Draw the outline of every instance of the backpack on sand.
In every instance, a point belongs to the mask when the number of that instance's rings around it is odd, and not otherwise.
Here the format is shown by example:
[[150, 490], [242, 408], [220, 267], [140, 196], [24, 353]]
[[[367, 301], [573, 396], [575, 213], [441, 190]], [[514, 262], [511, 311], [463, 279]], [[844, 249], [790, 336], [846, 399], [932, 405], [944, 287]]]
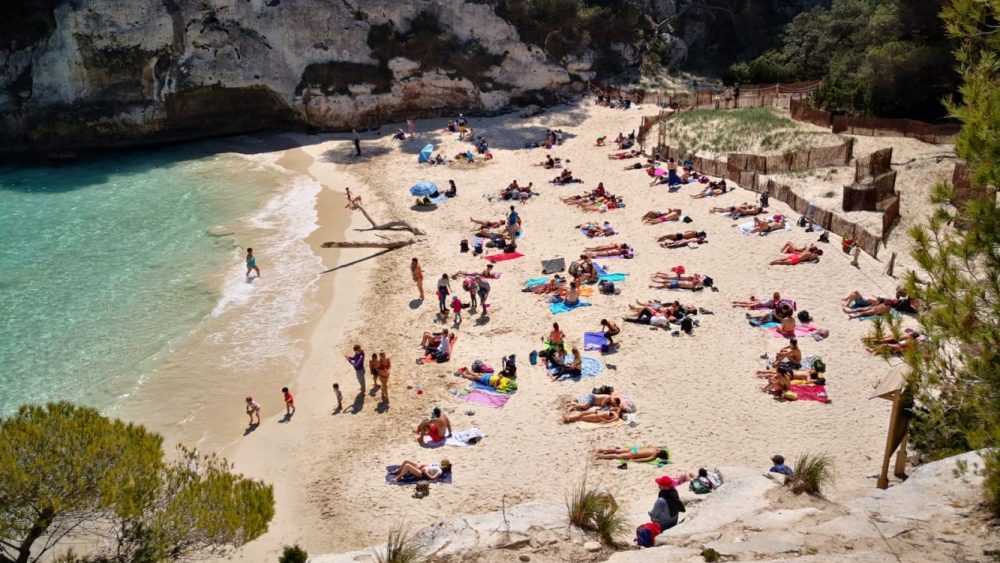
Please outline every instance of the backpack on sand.
[[661, 532], [660, 526], [653, 522], [640, 525], [636, 530], [636, 544], [640, 547], [653, 547], [656, 538]]

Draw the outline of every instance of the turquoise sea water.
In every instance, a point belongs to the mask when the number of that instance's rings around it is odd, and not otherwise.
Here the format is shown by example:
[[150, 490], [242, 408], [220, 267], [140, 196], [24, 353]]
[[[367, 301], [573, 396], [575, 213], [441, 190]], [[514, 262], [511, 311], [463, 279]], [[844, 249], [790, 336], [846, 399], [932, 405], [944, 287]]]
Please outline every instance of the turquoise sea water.
[[11, 413], [20, 403], [70, 399], [102, 408], [129, 394], [154, 365], [176, 351], [174, 347], [228, 301], [226, 279], [248, 287], [243, 279], [240, 228], [250, 220], [266, 223], [269, 216], [255, 216], [264, 205], [280, 208], [273, 200], [291, 180], [286, 176], [233, 154], [199, 155], [192, 149], [175, 148], [96, 158], [68, 166], [0, 167], [0, 417]]

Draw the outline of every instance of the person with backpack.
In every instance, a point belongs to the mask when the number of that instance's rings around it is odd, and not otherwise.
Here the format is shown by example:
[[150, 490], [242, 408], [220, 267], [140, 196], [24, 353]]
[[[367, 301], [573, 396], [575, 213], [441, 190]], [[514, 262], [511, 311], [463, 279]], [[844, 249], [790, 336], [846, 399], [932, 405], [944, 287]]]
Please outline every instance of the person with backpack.
[[673, 479], [667, 474], [656, 479], [655, 482], [659, 488], [659, 492], [658, 497], [653, 507], [649, 512], [650, 519], [659, 526], [662, 532], [678, 524], [680, 513], [687, 511], [684, 506], [675, 487]]

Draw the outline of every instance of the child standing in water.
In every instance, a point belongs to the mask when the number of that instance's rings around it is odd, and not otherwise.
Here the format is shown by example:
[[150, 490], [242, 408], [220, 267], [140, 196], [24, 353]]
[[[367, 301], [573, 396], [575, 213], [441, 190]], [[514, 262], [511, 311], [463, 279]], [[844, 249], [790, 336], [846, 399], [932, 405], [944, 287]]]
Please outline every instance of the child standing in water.
[[250, 277], [251, 270], [255, 272], [258, 279], [261, 275], [260, 268], [256, 266], [255, 261], [255, 257], [253, 254], [253, 248], [247, 248], [246, 253], [246, 265], [247, 269], [246, 273], [246, 277]]

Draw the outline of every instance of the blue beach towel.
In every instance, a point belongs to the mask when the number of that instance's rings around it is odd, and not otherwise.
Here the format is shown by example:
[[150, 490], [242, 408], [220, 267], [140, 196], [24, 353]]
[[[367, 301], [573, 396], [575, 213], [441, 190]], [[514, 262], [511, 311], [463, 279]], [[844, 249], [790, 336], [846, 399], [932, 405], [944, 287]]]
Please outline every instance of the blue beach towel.
[[592, 351], [593, 350], [601, 350], [610, 344], [607, 338], [603, 334], [602, 332], [584, 332], [584, 350]]
[[611, 274], [599, 274], [598, 279], [601, 281], [620, 282], [624, 282], [626, 279], [626, 274], [622, 273], [613, 273]]
[[546, 284], [549, 280], [548, 276], [539, 278], [530, 279], [525, 282], [525, 287], [530, 288], [541, 285]]
[[581, 307], [586, 307], [591, 306], [591, 303], [582, 301], [579, 301], [576, 305], [568, 306], [564, 302], [560, 300], [561, 301], [550, 303], [550, 311], [554, 314], [565, 313]]

